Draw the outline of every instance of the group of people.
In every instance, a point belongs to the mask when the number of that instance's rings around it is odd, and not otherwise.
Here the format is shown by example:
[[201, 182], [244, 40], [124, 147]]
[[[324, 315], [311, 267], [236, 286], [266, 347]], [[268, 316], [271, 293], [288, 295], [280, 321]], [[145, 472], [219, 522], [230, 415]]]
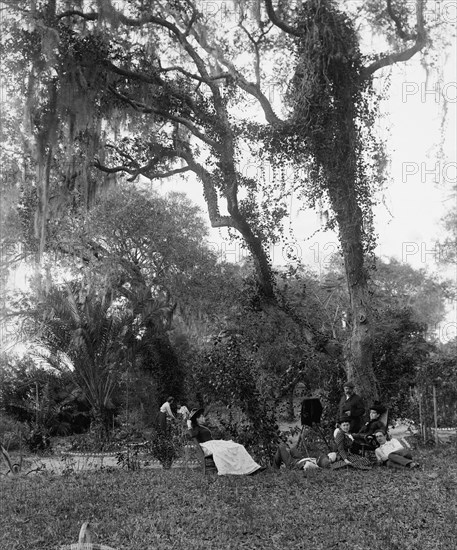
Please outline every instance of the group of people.
[[[167, 426], [170, 421], [176, 420], [176, 417], [172, 409], [172, 405], [174, 404], [174, 397], [170, 396], [161, 406], [158, 413], [156, 420], [156, 427], [158, 431], [163, 433], [167, 431]], [[184, 420], [187, 420], [190, 414], [189, 409], [184, 405], [178, 404], [176, 413], [181, 416]]]
[[398, 439], [388, 439], [387, 432], [387, 422], [382, 422], [381, 417], [386, 411], [385, 407], [376, 401], [369, 409], [369, 420], [363, 423], [363, 416], [365, 412], [364, 404], [360, 396], [355, 393], [355, 385], [349, 381], [344, 384], [343, 389], [344, 393], [339, 404], [339, 418], [337, 428], [334, 433], [336, 460], [332, 467], [336, 468], [343, 464], [363, 469], [372, 467], [371, 461], [360, 454], [363, 449], [374, 451], [375, 457], [378, 464], [390, 467], [400, 467], [416, 468], [420, 465], [413, 460], [410, 449], [404, 448]]
[[[284, 464], [287, 469], [329, 468], [336, 469], [348, 467], [365, 470], [371, 469], [374, 463], [364, 452], [368, 450], [374, 452], [376, 463], [390, 467], [418, 468], [419, 464], [414, 461], [409, 448], [405, 448], [397, 439], [389, 439], [387, 433], [387, 422], [382, 422], [382, 416], [387, 410], [377, 401], [370, 406], [368, 420], [364, 421], [365, 408], [362, 398], [355, 393], [355, 385], [348, 380], [343, 387], [344, 394], [339, 404], [339, 416], [333, 436], [332, 451], [315, 458], [307, 456], [306, 448], [302, 448], [299, 441], [289, 449], [285, 444], [279, 445], [273, 460], [273, 468], [278, 469]], [[184, 406], [177, 411], [187, 423], [188, 434], [199, 443], [206, 457], [212, 455], [219, 475], [252, 475], [265, 470], [249, 454], [243, 446], [230, 440], [213, 439], [211, 432], [205, 425], [204, 409], [200, 408], [190, 411]], [[160, 408], [157, 425], [164, 429], [168, 420], [176, 418], [171, 408], [174, 399], [170, 397]]]
[[[416, 468], [420, 466], [414, 461], [410, 449], [403, 446], [399, 440], [393, 438], [389, 439], [387, 433], [387, 422], [382, 422], [381, 417], [387, 410], [377, 401], [370, 406], [368, 420], [363, 422], [365, 407], [361, 397], [356, 394], [354, 384], [349, 381], [344, 384], [343, 389], [344, 393], [339, 404], [339, 416], [333, 436], [332, 450], [326, 455], [319, 457], [315, 464], [319, 467], [337, 469], [350, 466], [357, 469], [368, 470], [372, 468], [373, 464], [369, 457], [365, 456], [365, 451], [373, 451], [377, 464], [395, 468], [399, 467]], [[290, 469], [301, 469], [305, 463], [304, 450], [300, 450], [300, 441], [289, 450], [284, 444], [279, 447], [274, 459], [274, 467], [279, 469], [283, 463]]]

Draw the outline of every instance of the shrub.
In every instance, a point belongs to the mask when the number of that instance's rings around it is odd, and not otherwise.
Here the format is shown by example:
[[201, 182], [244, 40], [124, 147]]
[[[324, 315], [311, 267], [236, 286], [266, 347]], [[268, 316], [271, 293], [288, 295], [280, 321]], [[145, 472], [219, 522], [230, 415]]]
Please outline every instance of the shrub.
[[172, 425], [166, 432], [162, 432], [155, 430], [151, 433], [151, 438], [146, 447], [147, 453], [157, 459], [165, 469], [171, 468], [172, 462], [181, 455], [183, 444], [180, 432], [177, 426]]
[[19, 450], [23, 444], [26, 428], [23, 423], [17, 421], [2, 413], [0, 413], [0, 442], [6, 450]]

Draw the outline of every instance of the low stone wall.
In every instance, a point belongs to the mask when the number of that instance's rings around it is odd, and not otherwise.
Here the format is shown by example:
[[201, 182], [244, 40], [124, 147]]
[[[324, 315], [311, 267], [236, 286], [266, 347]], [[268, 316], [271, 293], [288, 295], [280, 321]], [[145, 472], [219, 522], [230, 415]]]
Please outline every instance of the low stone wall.
[[[35, 473], [46, 473], [60, 475], [67, 473], [77, 473], [83, 471], [91, 471], [101, 470], [109, 468], [122, 468], [127, 469], [126, 465], [118, 462], [118, 458], [112, 453], [88, 453], [67, 451], [50, 456], [35, 455], [23, 457], [21, 471], [22, 474]], [[189, 457], [184, 457], [176, 460], [172, 463], [172, 468], [195, 468], [199, 466], [199, 461]], [[161, 469], [162, 466], [159, 461], [146, 456], [138, 456], [140, 469]], [[13, 461], [16, 461], [17, 457], [12, 457]]]

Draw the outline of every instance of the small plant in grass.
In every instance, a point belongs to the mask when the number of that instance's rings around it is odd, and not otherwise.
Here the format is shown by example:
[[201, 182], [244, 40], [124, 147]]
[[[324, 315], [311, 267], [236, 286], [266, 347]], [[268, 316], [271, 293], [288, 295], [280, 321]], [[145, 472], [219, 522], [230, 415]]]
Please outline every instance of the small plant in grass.
[[35, 452], [40, 452], [47, 451], [51, 450], [51, 442], [49, 430], [39, 425], [35, 424], [30, 427], [30, 431], [26, 434], [25, 439], [27, 444], [30, 451]]
[[171, 468], [173, 461], [180, 457], [182, 450], [182, 439], [178, 429], [176, 426], [172, 425], [166, 432], [162, 432], [155, 430], [151, 433], [151, 438], [147, 445], [147, 452], [161, 463], [162, 467], [166, 469]]
[[125, 468], [129, 470], [137, 470], [141, 468], [141, 463], [140, 450], [136, 447], [132, 448], [128, 446], [126, 449], [121, 449], [116, 453], [116, 457], [117, 465], [121, 467]]
[[0, 442], [7, 451], [12, 451], [21, 450], [23, 446], [27, 430], [27, 426], [23, 423], [15, 420], [1, 413], [0, 414]]

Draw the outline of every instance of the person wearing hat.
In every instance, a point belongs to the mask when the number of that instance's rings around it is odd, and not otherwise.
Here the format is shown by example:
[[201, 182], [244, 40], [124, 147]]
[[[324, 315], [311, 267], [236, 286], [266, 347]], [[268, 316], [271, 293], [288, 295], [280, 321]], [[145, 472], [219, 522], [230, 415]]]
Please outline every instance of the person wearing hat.
[[337, 469], [342, 467], [349, 466], [359, 469], [367, 470], [371, 469], [371, 464], [369, 460], [354, 453], [352, 448], [354, 444], [354, 439], [350, 433], [350, 422], [347, 415], [345, 415], [338, 419], [338, 428], [335, 432], [334, 439], [334, 452], [336, 453], [335, 460], [330, 467], [333, 469]]
[[339, 417], [346, 417], [350, 423], [350, 433], [357, 433], [361, 429], [363, 422], [363, 416], [365, 412], [365, 406], [361, 397], [354, 392], [355, 386], [352, 381], [348, 381], [343, 385], [344, 394], [341, 398], [339, 405]]
[[382, 404], [377, 401], [375, 401], [371, 406], [369, 410], [369, 419], [362, 427], [358, 433], [353, 433], [352, 435], [354, 439], [353, 451], [355, 452], [361, 450], [362, 445], [373, 451], [377, 446], [376, 439], [374, 436], [375, 431], [380, 429], [385, 431], [387, 427], [380, 419], [381, 415], [385, 413], [386, 409]]
[[206, 456], [212, 455], [219, 475], [251, 475], [264, 470], [265, 468], [256, 463], [246, 450], [243, 445], [236, 443], [231, 440], [214, 440], [210, 430], [205, 426], [204, 409], [202, 408], [192, 409], [187, 422], [190, 436], [196, 440], [202, 448]]

